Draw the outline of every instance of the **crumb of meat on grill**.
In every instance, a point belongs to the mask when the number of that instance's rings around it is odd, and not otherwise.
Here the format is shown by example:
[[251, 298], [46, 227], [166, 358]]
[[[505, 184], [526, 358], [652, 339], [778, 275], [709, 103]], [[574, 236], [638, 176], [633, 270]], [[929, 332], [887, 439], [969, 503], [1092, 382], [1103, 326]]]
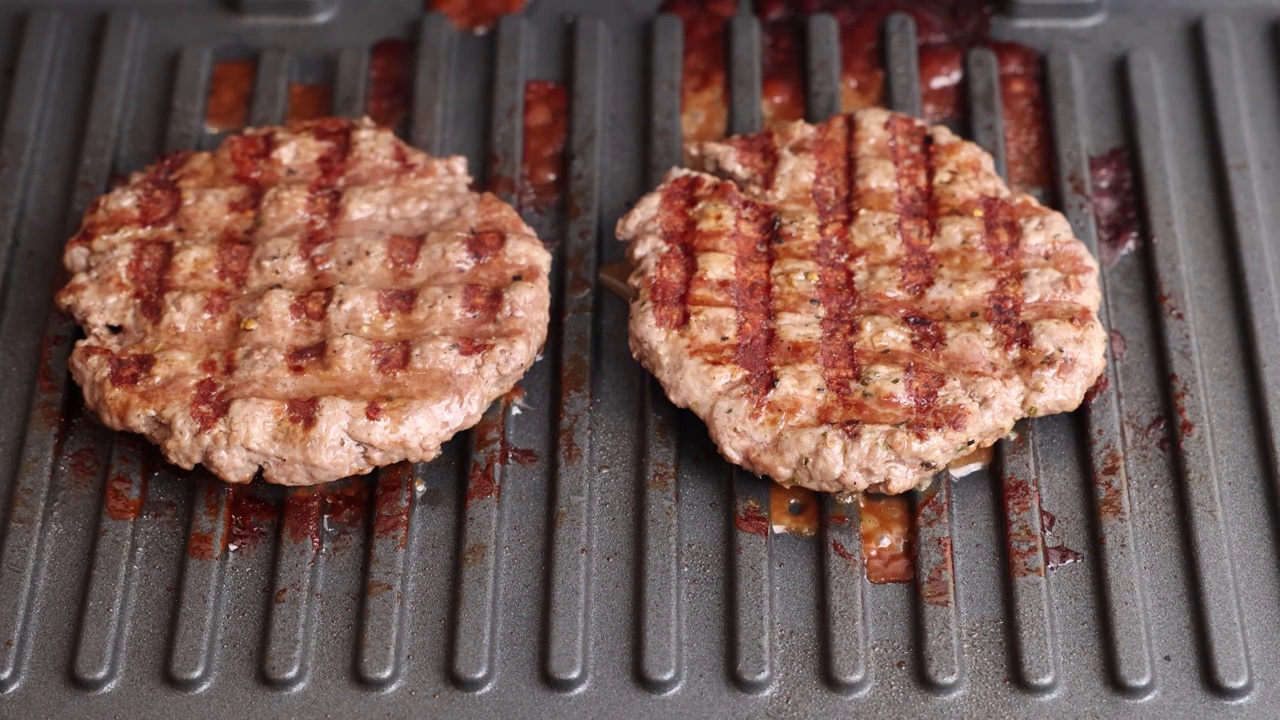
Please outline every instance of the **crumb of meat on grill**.
[[328, 118], [282, 127], [255, 128], [229, 138], [214, 152], [172, 153], [95, 201], [63, 254], [71, 279], [56, 300], [85, 330], [68, 363], [88, 405], [110, 428], [140, 433], [159, 446], [169, 461], [186, 469], [201, 464], [229, 482], [248, 482], [260, 469], [268, 482], [297, 485], [327, 482], [400, 461], [430, 461], [452, 435], [475, 424], [491, 401], [511, 389], [542, 350], [549, 318], [549, 253], [514, 209], [491, 194], [472, 191], [464, 157], [430, 157], [369, 122]]
[[777, 481], [829, 492], [903, 492], [923, 483], [953, 460], [1005, 437], [1020, 418], [1074, 410], [1103, 370], [1106, 335], [1097, 317], [1100, 299], [1097, 264], [1061, 214], [1007, 188], [986, 152], [946, 130], [891, 111], [869, 109], [816, 124], [795, 122], [772, 131], [691, 145], [687, 151], [694, 169], [674, 169], [617, 224], [633, 264], [630, 339], [634, 356], [656, 376], [673, 402], [698, 414], [726, 459]]

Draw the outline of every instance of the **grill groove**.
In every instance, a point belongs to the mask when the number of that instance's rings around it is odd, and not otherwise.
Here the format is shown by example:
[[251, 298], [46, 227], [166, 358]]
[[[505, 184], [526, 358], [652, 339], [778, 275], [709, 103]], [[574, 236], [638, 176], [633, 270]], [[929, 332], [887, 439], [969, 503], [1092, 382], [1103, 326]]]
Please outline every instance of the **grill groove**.
[[1233, 696], [1248, 694], [1252, 684], [1252, 672], [1238, 598], [1232, 556], [1228, 542], [1200, 360], [1181, 249], [1183, 241], [1176, 204], [1175, 174], [1166, 132], [1166, 113], [1158, 60], [1148, 51], [1138, 51], [1128, 58], [1128, 72], [1150, 231], [1153, 238], [1151, 260], [1156, 289], [1164, 359], [1169, 375], [1169, 415], [1174, 435], [1189, 533], [1187, 538], [1201, 618], [1200, 629], [1208, 681], [1217, 692]]
[[[46, 295], [32, 308], [17, 307], [11, 296], [5, 304], [7, 324], [0, 333], [5, 349], [33, 351], [9, 339], [13, 319], [44, 318], [40, 375], [31, 402], [13, 484], [3, 550], [0, 554], [0, 596], [13, 600], [4, 604], [0, 636], [6, 638], [0, 649], [0, 691], [8, 691], [19, 682], [29, 650], [29, 635], [34, 619], [34, 603], [44, 552], [49, 495], [55, 470], [53, 462], [59, 431], [57, 419], [68, 379], [66, 363], [74, 328], [69, 318], [49, 309]], [[106, 184], [111, 174], [126, 98], [134, 22], [129, 12], [112, 16], [102, 50], [72, 202], [68, 233], [78, 225], [80, 212]], [[61, 20], [57, 15], [39, 13], [32, 17], [24, 43], [21, 68], [23, 78], [47, 75]]]
[[[458, 553], [458, 583], [455, 599], [451, 672], [454, 683], [465, 690], [480, 691], [493, 682], [496, 670], [501, 589], [499, 572], [505, 537], [503, 518], [503, 487], [506, 464], [506, 437], [510, 400], [501, 400], [492, 405], [474, 430], [475, 445], [472, 449], [468, 491], [465, 500], [465, 517]], [[522, 153], [522, 127], [525, 74], [532, 49], [524, 19], [507, 15], [498, 26], [494, 106], [490, 136], [491, 175], [487, 178], [489, 187], [506, 202], [516, 203]], [[491, 492], [476, 482], [490, 482]]]
[[111, 459], [107, 469], [104, 497], [99, 517], [90, 574], [84, 594], [84, 603], [73, 657], [72, 676], [77, 684], [87, 689], [98, 690], [110, 685], [118, 674], [127, 620], [134, 593], [139, 512], [145, 498], [147, 479], [142, 457], [143, 449], [136, 437], [120, 437], [113, 441]]
[[1263, 411], [1261, 421], [1267, 445], [1267, 459], [1273, 474], [1280, 470], [1280, 363], [1276, 360], [1280, 355], [1280, 291], [1275, 273], [1274, 255], [1259, 209], [1256, 141], [1249, 125], [1249, 108], [1241, 87], [1237, 35], [1231, 21], [1222, 17], [1206, 17], [1201, 24], [1203, 48], [1208, 66], [1222, 170], [1229, 194], [1232, 231], [1238, 262], [1237, 273], [1243, 276], [1250, 324], [1254, 369]]
[[[1141, 576], [1133, 529], [1125, 437], [1122, 426], [1121, 383], [1115, 368], [1116, 354], [1108, 342], [1108, 360], [1099, 389], [1085, 409], [1092, 476], [1098, 570], [1101, 577], [1112, 681], [1125, 693], [1139, 696], [1154, 689], [1154, 674], [1147, 616], [1139, 582]], [[1051, 52], [1047, 62], [1058, 179], [1057, 184], [1063, 210], [1076, 233], [1098, 258], [1098, 239], [1091, 199], [1093, 191], [1085, 143], [1087, 128], [1081, 114], [1078, 59], [1071, 52]], [[1113, 328], [1110, 301], [1109, 272], [1104, 268], [1101, 275], [1103, 294], [1099, 315], [1104, 327]]]
[[[1015, 676], [1023, 686], [1034, 692], [1047, 692], [1057, 684], [1057, 674], [1050, 602], [1047, 585], [1040, 494], [1040, 473], [1037, 465], [1034, 422], [1022, 421], [1015, 427], [1018, 441], [1002, 440], [997, 444], [1006, 538], [1007, 586], [1009, 599], [1010, 637], [1016, 663]], [[966, 72], [974, 141], [993, 155], [997, 172], [1007, 180], [1005, 137], [998, 59], [989, 48], [976, 48], [968, 54]]]
[[[945, 471], [934, 478], [929, 487], [915, 492], [916, 516], [916, 601], [918, 654], [922, 679], [927, 686], [938, 692], [951, 692], [958, 688], [962, 672], [951, 524], [951, 476]], [[921, 115], [921, 91], [916, 22], [910, 15], [895, 13], [885, 21], [886, 92], [890, 109], [917, 117]]]
[[[640, 550], [637, 565], [639, 591], [637, 627], [637, 669], [640, 681], [651, 693], [671, 692], [681, 683], [684, 670], [684, 632], [679, 491], [680, 476], [677, 453], [676, 412], [656, 381], [641, 369], [633, 368], [643, 392], [639, 404], [643, 421], [638, 528]], [[679, 165], [682, 159], [681, 88], [683, 48], [683, 26], [675, 15], [663, 14], [654, 22], [652, 32], [652, 65], [649, 89], [649, 157], [647, 185], [656, 186], [669, 168]]]
[[601, 142], [606, 82], [610, 75], [607, 54], [608, 33], [601, 22], [585, 18], [574, 23], [569, 182], [570, 205], [567, 240], [560, 246], [563, 259], [558, 442], [553, 483], [551, 556], [547, 581], [548, 605], [545, 675], [554, 688], [572, 691], [587, 681], [592, 598], [591, 579], [595, 550], [592, 544], [595, 484], [593, 480], [592, 403], [593, 298], [596, 284], [600, 194], [600, 170], [605, 152]]
[[[316, 605], [315, 598], [320, 589], [324, 564], [322, 524], [323, 499], [319, 491], [309, 488], [287, 488], [285, 495], [274, 564], [274, 577], [268, 602], [266, 634], [262, 651], [261, 671], [264, 679], [272, 686], [288, 689], [306, 682], [313, 647]], [[262, 54], [259, 61], [249, 118], [250, 126], [274, 125], [283, 122], [289, 111], [289, 86], [294, 62], [291, 53], [270, 48]]]

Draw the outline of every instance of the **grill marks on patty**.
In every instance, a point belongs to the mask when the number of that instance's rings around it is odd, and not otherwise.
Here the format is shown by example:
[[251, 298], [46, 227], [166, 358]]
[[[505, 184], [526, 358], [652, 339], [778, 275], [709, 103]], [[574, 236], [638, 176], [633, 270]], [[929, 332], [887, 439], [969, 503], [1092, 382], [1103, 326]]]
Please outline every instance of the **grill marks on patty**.
[[[734, 257], [734, 280], [713, 284], [729, 300], [736, 316], [736, 339], [729, 353], [711, 346], [698, 352], [708, 362], [719, 365], [730, 362], [741, 368], [747, 393], [763, 408], [778, 382], [777, 361], [785, 352], [788, 363], [814, 363], [820, 368], [824, 386], [818, 392], [819, 419], [854, 435], [863, 421], [910, 425], [921, 430], [962, 420], [962, 408], [938, 408], [941, 373], [914, 366], [916, 358], [909, 355], [900, 361], [913, 382], [901, 383], [895, 396], [873, 396], [864, 387], [862, 366], [886, 359], [856, 350], [859, 323], [868, 316], [898, 314], [911, 330], [913, 347], [923, 357], [933, 357], [946, 341], [939, 324], [920, 311], [917, 301], [934, 282], [935, 261], [930, 250], [936, 229], [932, 152], [926, 127], [904, 116], [893, 115], [884, 123], [897, 184], [892, 203], [903, 253], [898, 265], [905, 302], [861, 296], [852, 271], [863, 259], [863, 253], [852, 241], [852, 229], [864, 193], [860, 192], [856, 158], [857, 124], [844, 116], [819, 126], [810, 148], [816, 163], [812, 193], [818, 237], [811, 254], [818, 264], [816, 297], [808, 305], [820, 318], [821, 335], [818, 343], [791, 342], [785, 350], [777, 350], [775, 291], [773, 274], [779, 246], [785, 246], [779, 213], [769, 205], [746, 197], [731, 183], [708, 184], [698, 176], [688, 175], [675, 179], [663, 199], [664, 228], [670, 241], [651, 284], [651, 298], [661, 321], [678, 330], [689, 321], [689, 288], [697, 271], [697, 227], [703, 216], [715, 213], [703, 204], [723, 205], [731, 215], [732, 228], [728, 246]], [[761, 175], [760, 191], [772, 189], [778, 149], [771, 132], [738, 139], [744, 165]]]
[[[87, 330], [68, 363], [90, 406], [112, 427], [146, 433], [178, 465], [204, 463], [226, 480], [247, 482], [262, 463], [268, 481], [301, 484], [324, 482], [396, 461], [430, 459], [454, 432], [473, 423], [490, 400], [508, 390], [541, 350], [547, 323], [549, 254], [514, 209], [491, 195], [472, 192], [462, 158], [432, 159], [368, 122], [328, 118], [280, 128], [249, 129], [212, 152], [174, 154], [93, 202], [63, 258], [74, 277], [57, 299]], [[331, 442], [301, 442], [299, 434], [323, 431]], [[355, 420], [379, 425], [376, 431], [349, 428]]]
[[980, 148], [911, 118], [881, 110], [867, 110], [815, 125], [796, 123], [760, 134], [698, 144], [687, 150], [697, 171], [676, 170], [617, 225], [635, 265], [631, 328], [632, 352], [657, 376], [675, 403], [699, 413], [727, 458], [755, 472], [818, 489], [905, 491], [975, 444], [990, 445], [1024, 415], [1074, 409], [1102, 367], [1105, 335], [1097, 321], [1097, 266], [1063, 218], [1027, 197], [1013, 197]]
[[936, 203], [933, 192], [934, 168], [931, 138], [927, 135], [927, 127], [905, 116], [895, 114], [890, 117], [886, 124], [890, 154], [895, 170], [897, 185], [898, 236], [903, 248], [903, 258], [900, 265], [903, 287], [910, 296], [919, 298], [934, 282], [934, 271], [936, 264], [929, 250], [936, 230]]
[[705, 180], [696, 176], [683, 176], [673, 181], [664, 194], [661, 203], [661, 231], [669, 249], [660, 257], [658, 267], [651, 279], [650, 295], [659, 326], [671, 329], [683, 329], [690, 320], [688, 298], [692, 280], [697, 270], [697, 258], [692, 246], [696, 223], [691, 211], [698, 195], [705, 185]]
[[1014, 351], [1029, 347], [1031, 343], [1030, 325], [1022, 318], [1024, 307], [1024, 290], [1018, 253], [1021, 242], [1021, 225], [1007, 202], [998, 198], [983, 198], [981, 207], [985, 231], [985, 250], [991, 255], [997, 288], [989, 295], [985, 317], [999, 332], [1007, 350]]
[[773, 358], [775, 341], [772, 278], [775, 245], [779, 242], [779, 216], [766, 206], [734, 195], [733, 205], [737, 218], [733, 238], [736, 248], [736, 280], [731, 290], [737, 315], [737, 342], [734, 360], [747, 374], [745, 381], [750, 393], [761, 403], [777, 384]]
[[835, 396], [821, 398], [819, 416], [823, 421], [841, 424], [847, 432], [856, 430], [857, 421], [843, 421], [833, 417], [834, 406], [849, 402], [856, 389], [859, 375], [857, 357], [854, 352], [859, 296], [850, 267], [857, 254], [850, 245], [848, 238], [855, 211], [853, 205], [857, 201], [856, 164], [853, 150], [856, 145], [856, 123], [842, 117], [821, 127], [813, 145], [816, 168], [812, 194], [817, 213], [819, 239], [815, 254], [818, 265], [818, 298], [822, 311], [820, 324], [821, 332], [817, 359], [824, 383], [821, 393]]

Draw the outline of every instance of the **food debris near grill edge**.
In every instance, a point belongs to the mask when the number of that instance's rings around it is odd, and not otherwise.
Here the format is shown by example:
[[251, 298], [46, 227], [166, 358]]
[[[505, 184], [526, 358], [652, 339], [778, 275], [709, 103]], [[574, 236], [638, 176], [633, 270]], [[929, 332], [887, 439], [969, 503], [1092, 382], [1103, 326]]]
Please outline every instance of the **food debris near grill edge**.
[[299, 486], [327, 482], [397, 462], [431, 460], [452, 435], [475, 424], [491, 401], [509, 391], [534, 361], [545, 341], [549, 319], [549, 252], [515, 210], [492, 194], [473, 192], [463, 157], [435, 158], [411, 147], [372, 122], [327, 118], [281, 127], [254, 128], [230, 137], [216, 151], [171, 154], [92, 203], [63, 257], [72, 278], [56, 300], [85, 330], [68, 363], [87, 403], [110, 428], [140, 433], [158, 445], [170, 462], [189, 469], [199, 462], [228, 482], [248, 482], [261, 470], [266, 481]]
[[658, 189], [641, 199], [616, 227], [632, 261], [631, 340], [633, 353], [658, 379], [673, 402], [698, 414], [726, 459], [758, 474], [819, 491], [900, 493], [919, 486], [949, 464], [1006, 436], [1018, 419], [1075, 410], [1104, 368], [1107, 334], [1098, 320], [1098, 265], [1062, 215], [1008, 189], [984, 150], [943, 128], [880, 109], [866, 109], [816, 125], [797, 121], [763, 133], [692, 144], [686, 150], [694, 169], [673, 169]]

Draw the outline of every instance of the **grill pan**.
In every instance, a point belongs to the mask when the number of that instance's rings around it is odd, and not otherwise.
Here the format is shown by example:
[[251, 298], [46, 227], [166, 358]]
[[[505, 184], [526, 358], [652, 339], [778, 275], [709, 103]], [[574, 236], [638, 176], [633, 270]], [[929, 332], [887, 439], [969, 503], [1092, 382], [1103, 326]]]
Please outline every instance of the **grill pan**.
[[[625, 304], [599, 290], [596, 267], [623, 259], [612, 223], [680, 157], [681, 22], [649, 4], [539, 0], [483, 37], [459, 31], [415, 1], [243, 0], [237, 3], [64, 1], [0, 3], [0, 263], [0, 408], [0, 717], [418, 714], [539, 716], [924, 714], [979, 716], [1269, 715], [1280, 698], [1280, 568], [1277, 564], [1276, 471], [1280, 464], [1280, 314], [1275, 243], [1280, 192], [1280, 7], [1231, 1], [1011, 0], [993, 21], [993, 35], [1041, 49], [1053, 149], [1052, 204], [1064, 210], [1081, 238], [1096, 245], [1089, 158], [1126, 146], [1137, 169], [1145, 242], [1104, 272], [1104, 322], [1117, 333], [1106, 386], [1083, 411], [1023, 423], [989, 470], [921, 492], [916, 583], [872, 586], [863, 579], [859, 546], [857, 510], [825, 498], [817, 537], [742, 533], [733, 520], [753, 501], [768, 508], [768, 484], [726, 465], [695, 418], [672, 408], [627, 351]], [[552, 329], [545, 355], [524, 380], [524, 400], [495, 404], [477, 429], [454, 440], [435, 463], [389, 470], [315, 495], [268, 488], [230, 490], [206, 474], [169, 468], [147, 444], [107, 431], [85, 413], [65, 366], [75, 326], [50, 309], [62, 245], [89, 201], [117, 175], [140, 169], [163, 151], [216, 145], [201, 125], [213, 62], [235, 56], [257, 61], [249, 122], [272, 123], [284, 117], [292, 79], [330, 84], [336, 114], [362, 113], [370, 46], [388, 36], [415, 41], [407, 138], [430, 152], [466, 154], [478, 179], [516, 197], [525, 81], [544, 77], [570, 87], [567, 202], [528, 219], [557, 246]], [[744, 11], [729, 23], [730, 130], [760, 127], [760, 22]], [[834, 18], [819, 14], [804, 19], [807, 114], [817, 120], [838, 109], [839, 42]], [[961, 130], [1002, 158], [998, 69], [989, 50], [967, 57], [968, 121]], [[920, 111], [914, 21], [894, 15], [884, 25], [887, 97], [896, 110]], [[1025, 551], [1041, 558], [1046, 518], [1054, 516], [1053, 536], [1085, 559], [1047, 572], [1011, 572]]]

